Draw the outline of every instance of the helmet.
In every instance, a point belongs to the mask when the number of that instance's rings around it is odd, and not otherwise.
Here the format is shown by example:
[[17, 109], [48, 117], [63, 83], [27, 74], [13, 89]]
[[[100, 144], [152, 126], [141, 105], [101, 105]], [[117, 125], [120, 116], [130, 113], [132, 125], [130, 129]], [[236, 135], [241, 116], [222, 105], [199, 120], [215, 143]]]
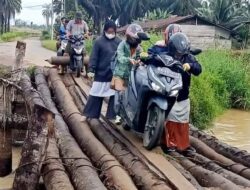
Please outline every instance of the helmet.
[[82, 19], [83, 15], [82, 16], [82, 12], [79, 11], [75, 13], [75, 19]]
[[130, 25], [129, 25], [127, 29], [125, 34], [127, 39], [127, 43], [132, 47], [136, 48], [141, 42], [141, 40], [137, 34], [143, 32], [144, 32], [141, 26], [137, 24], [132, 24]]
[[178, 24], [170, 24], [170, 26], [169, 24], [165, 30], [164, 35], [164, 36], [166, 44], [168, 43], [168, 41], [172, 35], [178, 32], [182, 32], [181, 26]]
[[176, 56], [182, 56], [189, 53], [190, 49], [190, 43], [188, 37], [184, 34], [179, 32], [171, 36], [168, 43], [169, 53], [176, 58]]
[[127, 35], [125, 36], [129, 36], [133, 38], [139, 39], [138, 35], [137, 34], [137, 33], [142, 32], [144, 32], [141, 26], [137, 24], [133, 24], [129, 25], [127, 29], [125, 34]]

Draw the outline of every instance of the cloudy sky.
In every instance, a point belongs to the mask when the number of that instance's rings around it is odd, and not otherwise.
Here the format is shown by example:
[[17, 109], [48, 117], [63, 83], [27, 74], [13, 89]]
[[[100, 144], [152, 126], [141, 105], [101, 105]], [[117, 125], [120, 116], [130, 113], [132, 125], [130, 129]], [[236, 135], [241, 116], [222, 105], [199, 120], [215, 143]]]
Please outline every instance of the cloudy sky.
[[47, 3], [47, 4], [51, 2], [53, 0], [22, 0], [22, 8], [23, 6], [21, 13], [16, 15], [16, 19], [20, 19], [24, 20], [28, 22], [32, 22], [31, 21], [36, 24], [45, 24], [45, 20], [43, 16], [42, 15], [42, 5]]

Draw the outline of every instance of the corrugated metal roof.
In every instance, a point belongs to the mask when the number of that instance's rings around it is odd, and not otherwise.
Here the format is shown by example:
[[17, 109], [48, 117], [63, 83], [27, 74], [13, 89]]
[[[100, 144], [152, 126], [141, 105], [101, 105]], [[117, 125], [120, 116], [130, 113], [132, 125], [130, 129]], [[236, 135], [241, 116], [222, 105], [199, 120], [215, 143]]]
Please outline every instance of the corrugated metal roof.
[[[196, 18], [203, 21], [203, 22], [207, 22], [208, 24], [213, 25], [228, 31], [231, 32], [231, 30], [227, 28], [217, 24], [213, 23], [212, 22], [202, 18], [196, 15], [190, 15], [186, 16], [172, 16], [166, 19], [161, 19], [152, 21], [138, 22], [137, 23], [142, 26], [142, 28], [146, 31], [154, 29], [160, 29], [165, 28], [170, 24], [182, 22], [189, 19], [196, 19]], [[120, 33], [125, 33], [126, 29], [127, 29], [128, 25], [125, 26], [120, 28], [118, 28], [117, 32]]]

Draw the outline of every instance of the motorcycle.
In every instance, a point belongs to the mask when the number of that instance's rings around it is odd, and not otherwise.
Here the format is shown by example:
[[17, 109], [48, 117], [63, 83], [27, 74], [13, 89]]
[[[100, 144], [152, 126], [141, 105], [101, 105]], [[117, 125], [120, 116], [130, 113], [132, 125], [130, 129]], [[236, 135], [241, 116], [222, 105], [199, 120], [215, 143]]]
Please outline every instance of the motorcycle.
[[61, 38], [60, 41], [60, 46], [57, 52], [57, 56], [63, 56], [64, 53], [68, 42], [68, 38], [67, 40], [66, 36], [62, 36], [64, 37], [59, 37]]
[[80, 74], [83, 68], [83, 58], [84, 60], [83, 54], [85, 49], [84, 36], [82, 35], [73, 35], [69, 37], [69, 41], [71, 44], [71, 51], [72, 53], [70, 58], [71, 62], [70, 64], [70, 68], [72, 71], [76, 71], [77, 78], [78, 77], [80, 77]]
[[164, 127], [164, 123], [177, 98], [179, 90], [182, 90], [182, 75], [183, 69], [182, 64], [166, 54], [160, 54], [150, 55], [147, 59], [143, 61], [144, 65], [133, 66], [131, 70], [127, 89], [124, 91], [116, 92], [115, 99], [115, 111], [122, 119], [124, 123], [123, 127], [127, 130], [131, 129], [136, 133], [143, 138], [143, 145], [146, 149], [150, 150], [156, 146], [161, 138]]

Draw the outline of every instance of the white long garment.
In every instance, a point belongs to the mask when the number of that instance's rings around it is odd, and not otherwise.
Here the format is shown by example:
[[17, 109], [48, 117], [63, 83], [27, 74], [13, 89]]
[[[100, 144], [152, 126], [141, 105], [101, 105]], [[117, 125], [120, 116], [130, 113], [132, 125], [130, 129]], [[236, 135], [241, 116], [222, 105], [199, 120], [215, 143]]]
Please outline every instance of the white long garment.
[[89, 94], [92, 96], [103, 97], [109, 97], [115, 95], [115, 90], [111, 89], [110, 86], [111, 83], [109, 82], [98, 82], [94, 81], [93, 83]]

